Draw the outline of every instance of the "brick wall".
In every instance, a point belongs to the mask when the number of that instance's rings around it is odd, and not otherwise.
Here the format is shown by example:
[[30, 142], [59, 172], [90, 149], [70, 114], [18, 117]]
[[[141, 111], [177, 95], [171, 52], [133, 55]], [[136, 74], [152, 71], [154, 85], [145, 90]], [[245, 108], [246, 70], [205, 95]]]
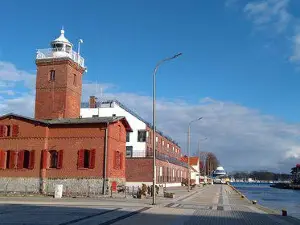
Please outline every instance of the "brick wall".
[[[18, 152], [25, 150], [34, 151], [35, 161], [32, 169], [24, 169], [10, 168], [0, 169], [0, 179], [3, 178], [13, 184], [17, 178], [19, 184], [26, 184], [26, 178], [31, 178], [42, 179], [47, 187], [47, 182], [51, 185], [62, 182], [70, 185], [70, 181], [76, 179], [85, 179], [83, 182], [90, 183], [86, 179], [91, 179], [96, 180], [94, 183], [100, 184], [104, 175], [104, 169], [105, 128], [106, 124], [58, 125], [53, 125], [48, 128], [34, 123], [14, 118], [12, 119], [6, 118], [0, 121], [0, 125], [19, 125], [19, 132], [17, 137], [0, 137], [0, 149], [4, 152], [11, 150]], [[120, 121], [109, 125], [108, 142], [108, 150], [107, 173], [109, 180], [116, 180], [120, 183], [125, 182], [125, 176], [126, 134], [125, 128], [122, 122]], [[45, 150], [62, 150], [63, 156], [61, 168], [43, 168], [42, 151]], [[95, 150], [95, 164], [94, 168], [78, 168], [78, 151], [81, 149]], [[121, 164], [121, 168], [115, 168], [115, 151], [117, 150], [122, 153]], [[48, 159], [47, 165], [50, 164]], [[48, 152], [48, 158], [50, 153]]]
[[[125, 128], [119, 120], [118, 122], [111, 125], [110, 124], [108, 135], [109, 135], [108, 146], [110, 150], [108, 153], [108, 162], [109, 166], [107, 172], [107, 176], [110, 178], [125, 178], [125, 174], [126, 164], [125, 160], [126, 154], [126, 132]], [[117, 151], [120, 157], [120, 161], [116, 163], [116, 157]], [[119, 165], [115, 165], [119, 163], [121, 164]]]
[[153, 179], [153, 168], [152, 164], [153, 160], [150, 158], [126, 158], [126, 181], [131, 182], [151, 182]]
[[[175, 158], [180, 159], [181, 155], [181, 148], [177, 145], [163, 136], [158, 133], [156, 133], [156, 135], [158, 138], [158, 142], [156, 142], [156, 150], [170, 156]], [[151, 128], [147, 127], [146, 129], [149, 134], [147, 140], [146, 144], [146, 148], [152, 151], [152, 142], [155, 137], [153, 134], [153, 130]], [[169, 149], [168, 147], [169, 145]]]
[[[78, 66], [70, 60], [63, 59], [65, 60], [40, 60], [36, 61], [37, 68], [36, 89], [35, 116], [35, 118], [40, 119], [47, 119], [63, 117], [64, 118], [79, 118], [80, 114], [81, 88], [82, 90], [82, 73], [84, 72], [82, 68]], [[51, 69], [55, 71], [55, 81], [49, 81], [50, 73]], [[74, 75], [76, 75], [76, 85], [74, 85]]]
[[[126, 158], [126, 181], [129, 182], [152, 182], [153, 180], [153, 159], [151, 158]], [[156, 182], [159, 183], [180, 183], [181, 181], [181, 177], [186, 178], [188, 170], [187, 168], [179, 166], [160, 160], [156, 160], [156, 174], [157, 178]], [[160, 168], [161, 166], [163, 172], [163, 176], [160, 176]], [[173, 168], [174, 170], [174, 177], [173, 174]], [[169, 178], [166, 177], [169, 176]], [[169, 168], [168, 170], [166, 169]]]

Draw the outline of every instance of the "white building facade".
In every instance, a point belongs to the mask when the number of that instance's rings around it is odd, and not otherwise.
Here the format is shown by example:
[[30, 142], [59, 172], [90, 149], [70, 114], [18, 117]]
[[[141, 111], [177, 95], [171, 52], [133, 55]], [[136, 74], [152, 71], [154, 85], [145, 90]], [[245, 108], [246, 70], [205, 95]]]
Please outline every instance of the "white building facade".
[[119, 102], [115, 100], [109, 100], [111, 101], [106, 101], [98, 103], [95, 108], [91, 108], [89, 104], [83, 103], [80, 112], [81, 118], [94, 117], [120, 116], [125, 116], [129, 124], [132, 126], [133, 132], [127, 134], [126, 141], [126, 157], [146, 157], [146, 139], [148, 134], [146, 130], [147, 124], [140, 118], [136, 114], [132, 112], [124, 106]]

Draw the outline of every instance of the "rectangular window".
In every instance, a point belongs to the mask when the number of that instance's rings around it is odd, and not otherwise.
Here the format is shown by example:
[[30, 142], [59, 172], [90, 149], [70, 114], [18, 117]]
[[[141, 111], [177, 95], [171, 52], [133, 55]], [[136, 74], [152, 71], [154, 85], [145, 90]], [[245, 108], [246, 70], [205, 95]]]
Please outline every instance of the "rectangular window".
[[10, 168], [11, 160], [11, 152], [9, 149], [6, 153], [6, 168]]
[[51, 70], [49, 76], [49, 81], [55, 81], [55, 70]]
[[89, 150], [85, 150], [84, 153], [84, 168], [89, 168], [89, 162], [90, 164], [89, 160], [90, 156], [90, 151]]
[[173, 145], [172, 150], [174, 153], [174, 147]]
[[130, 132], [126, 132], [126, 142], [130, 142]]
[[50, 158], [49, 161], [49, 168], [57, 168], [58, 156], [58, 154], [56, 150], [50, 150], [49, 153]]
[[162, 146], [164, 146], [165, 142], [164, 144], [164, 140], [162, 140]]
[[[48, 161], [48, 168], [59, 169], [63, 168], [62, 167], [63, 161], [63, 150], [58, 150], [60, 151], [54, 150], [50, 150], [47, 152], [49, 153], [44, 156], [48, 157], [49, 155], [49, 158], [45, 161]], [[34, 151], [31, 151], [29, 158], [29, 160], [28, 165], [29, 169], [33, 169], [34, 165]], [[46, 167], [47, 169], [47, 166]]]
[[145, 142], [146, 140], [146, 131], [144, 130], [139, 130], [138, 133], [138, 142]]
[[96, 150], [94, 149], [89, 150], [87, 149], [82, 149], [78, 151], [78, 158], [77, 165], [78, 169], [82, 169], [84, 168], [89, 169], [93, 169], [95, 168]]
[[133, 146], [126, 146], [126, 156], [127, 158], [131, 158], [133, 153]]
[[74, 74], [73, 77], [73, 85], [76, 86], [77, 86], [77, 81], [76, 74]]
[[156, 136], [156, 142], [158, 142], [158, 136]]

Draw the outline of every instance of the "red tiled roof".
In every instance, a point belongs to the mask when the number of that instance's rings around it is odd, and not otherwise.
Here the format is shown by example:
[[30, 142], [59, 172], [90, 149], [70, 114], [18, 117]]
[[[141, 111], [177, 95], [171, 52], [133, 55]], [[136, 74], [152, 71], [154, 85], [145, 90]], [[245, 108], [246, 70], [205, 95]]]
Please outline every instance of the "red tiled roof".
[[[199, 158], [200, 157], [190, 157], [190, 165], [197, 165]], [[188, 158], [185, 154], [185, 156], [181, 157], [181, 161], [183, 162], [186, 162], [187, 164], [188, 160]]]
[[190, 165], [197, 165], [198, 161], [199, 161], [199, 157], [190, 157]]

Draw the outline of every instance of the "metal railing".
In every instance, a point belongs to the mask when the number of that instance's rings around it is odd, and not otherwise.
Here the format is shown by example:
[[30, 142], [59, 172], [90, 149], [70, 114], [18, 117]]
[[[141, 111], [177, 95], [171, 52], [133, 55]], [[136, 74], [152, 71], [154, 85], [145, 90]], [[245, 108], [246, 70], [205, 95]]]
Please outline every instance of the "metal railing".
[[84, 58], [79, 55], [78, 54], [78, 53], [72, 50], [67, 50], [63, 48], [59, 49], [55, 48], [50, 48], [46, 49], [38, 49], [36, 58], [37, 60], [44, 59], [49, 59], [64, 58], [68, 58], [77, 63], [82, 67], [84, 68]]

